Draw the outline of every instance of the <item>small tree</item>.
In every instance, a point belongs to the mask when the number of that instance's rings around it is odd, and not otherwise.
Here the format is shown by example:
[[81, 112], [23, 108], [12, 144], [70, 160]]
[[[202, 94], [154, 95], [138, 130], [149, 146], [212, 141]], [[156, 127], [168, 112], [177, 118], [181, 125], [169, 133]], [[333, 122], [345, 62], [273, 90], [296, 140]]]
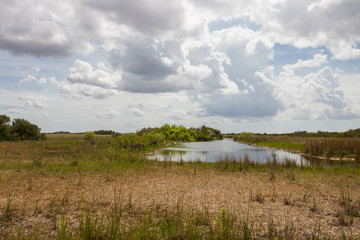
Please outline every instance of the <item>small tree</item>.
[[5, 140], [10, 140], [11, 138], [9, 122], [10, 124], [10, 118], [8, 116], [4, 115], [0, 115], [0, 141]]
[[14, 119], [12, 122], [11, 133], [16, 140], [37, 140], [44, 139], [45, 135], [40, 133], [40, 129], [37, 125], [33, 124], [28, 121], [24, 119]]

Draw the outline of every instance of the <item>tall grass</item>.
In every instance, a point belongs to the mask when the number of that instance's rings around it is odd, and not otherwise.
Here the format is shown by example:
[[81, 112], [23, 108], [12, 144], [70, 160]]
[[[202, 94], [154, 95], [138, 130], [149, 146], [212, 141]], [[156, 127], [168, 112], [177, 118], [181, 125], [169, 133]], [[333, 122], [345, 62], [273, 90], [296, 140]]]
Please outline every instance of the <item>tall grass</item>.
[[360, 139], [357, 137], [350, 138], [330, 137], [293, 136], [285, 135], [267, 135], [247, 133], [242, 133], [233, 137], [235, 140], [241, 142], [276, 148], [285, 149], [292, 151], [301, 152], [308, 155], [315, 156], [319, 156], [327, 158], [353, 158], [356, 160], [360, 161]]
[[85, 141], [84, 135], [76, 134], [52, 134], [47, 140], [41, 141], [7, 142], [0, 142], [0, 169], [8, 169], [27, 170], [32, 171], [40, 169], [52, 172], [58, 172], [60, 173], [86, 171], [103, 172], [118, 171], [122, 169], [143, 167], [146, 162], [142, 155], [143, 151], [123, 149], [118, 143], [118, 139], [110, 136], [96, 136], [93, 142]]
[[325, 138], [312, 140], [307, 141], [303, 152], [310, 155], [315, 156], [322, 156], [327, 158], [336, 157], [340, 158], [340, 159], [348, 157], [355, 158], [355, 160], [360, 161], [360, 138]]
[[303, 150], [306, 141], [305, 138], [301, 137], [292, 137], [285, 135], [266, 135], [247, 133], [246, 134], [242, 133], [234, 137], [234, 140], [237, 141], [242, 142], [259, 145], [268, 147], [284, 149], [295, 151], [299, 152]]
[[108, 213], [101, 215], [92, 212], [91, 209], [84, 210], [78, 220], [78, 225], [71, 228], [65, 215], [59, 218], [59, 226], [57, 230], [57, 239], [61, 240], [70, 239], [244, 239], [248, 240], [253, 239], [297, 239], [300, 235], [293, 230], [292, 225], [286, 225], [284, 229], [278, 228], [273, 218], [269, 218], [267, 224], [260, 229], [255, 228], [254, 222], [249, 222], [248, 217], [239, 215], [224, 208], [219, 211], [216, 215], [211, 216], [207, 208], [185, 211], [182, 205], [163, 208], [155, 205], [146, 210], [141, 210], [134, 208], [128, 209], [124, 206], [112, 207]]
[[[285, 225], [275, 220], [274, 216], [270, 214], [265, 220], [249, 220], [248, 216], [237, 213], [223, 207], [218, 213], [210, 213], [206, 207], [199, 209], [186, 210], [182, 204], [178, 204], [172, 207], [154, 204], [147, 209], [138, 209], [135, 207], [129, 208], [125, 205], [121, 205], [111, 206], [109, 212], [100, 214], [90, 208], [86, 208], [78, 218], [78, 224], [70, 226], [68, 217], [63, 215], [59, 218], [56, 238], [60, 240], [75, 239], [92, 239], [96, 240], [105, 239], [207, 239], [244, 239], [248, 240], [257, 239], [285, 239], [289, 240], [296, 239], [331, 239], [321, 231], [321, 227], [314, 226], [311, 232], [303, 232], [296, 229], [296, 222], [286, 219]], [[343, 235], [344, 239], [354, 239], [347, 237], [345, 233]]]
[[214, 163], [214, 168], [221, 170], [228, 171], [240, 171], [259, 170], [263, 170], [267, 169], [273, 171], [273, 178], [275, 177], [274, 175], [277, 169], [289, 169], [290, 174], [293, 175], [292, 169], [300, 168], [304, 169], [304, 164], [298, 165], [296, 161], [290, 158], [286, 158], [282, 161], [280, 161], [275, 153], [271, 153], [273, 154], [267, 158], [265, 163], [263, 163], [251, 160], [247, 154], [243, 156], [233, 157], [235, 156], [228, 156], [220, 158]]

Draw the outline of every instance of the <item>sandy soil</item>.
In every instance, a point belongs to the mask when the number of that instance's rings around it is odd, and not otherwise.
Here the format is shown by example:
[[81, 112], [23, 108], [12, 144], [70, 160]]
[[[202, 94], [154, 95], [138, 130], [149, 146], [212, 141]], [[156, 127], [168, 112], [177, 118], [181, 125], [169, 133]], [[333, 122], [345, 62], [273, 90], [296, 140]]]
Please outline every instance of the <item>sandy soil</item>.
[[6, 210], [6, 203], [12, 198], [6, 221], [0, 222], [1, 231], [13, 233], [20, 231], [24, 233], [36, 232], [43, 236], [54, 236], [59, 223], [59, 217], [61, 213], [68, 216], [70, 224], [77, 224], [77, 219], [81, 214], [83, 206], [90, 205], [100, 211], [108, 208], [114, 201], [114, 193], [118, 194], [123, 202], [131, 202], [135, 207], [144, 209], [157, 205], [166, 208], [171, 208], [180, 202], [185, 210], [208, 208], [213, 217], [218, 215], [220, 210], [224, 208], [235, 212], [240, 218], [248, 217], [254, 228], [266, 226], [268, 221], [272, 216], [279, 229], [292, 225], [299, 236], [310, 236], [315, 232], [320, 232], [324, 235], [336, 239], [344, 232], [349, 236], [360, 237], [360, 217], [345, 216], [345, 222], [341, 222], [340, 213], [344, 212], [341, 202], [341, 192], [349, 190], [353, 205], [356, 210], [360, 210], [360, 176], [348, 174], [338, 175], [330, 173], [295, 172], [295, 180], [291, 180], [288, 172], [284, 170], [276, 173], [274, 181], [270, 180], [270, 174], [266, 172], [226, 172], [173, 166], [171, 167], [148, 170], [131, 170], [117, 174], [101, 174], [87, 173], [71, 174], [31, 173], [27, 171], [0, 171], [0, 204], [3, 216]]

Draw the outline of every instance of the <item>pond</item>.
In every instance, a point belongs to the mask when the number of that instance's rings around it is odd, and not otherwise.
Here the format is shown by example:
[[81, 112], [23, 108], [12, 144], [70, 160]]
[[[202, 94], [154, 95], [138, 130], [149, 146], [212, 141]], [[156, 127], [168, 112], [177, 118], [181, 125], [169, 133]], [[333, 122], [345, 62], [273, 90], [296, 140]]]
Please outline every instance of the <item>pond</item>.
[[255, 161], [261, 163], [265, 163], [269, 157], [270, 159], [273, 153], [275, 153], [279, 161], [283, 161], [286, 157], [300, 164], [301, 161], [306, 162], [306, 161], [301, 155], [280, 150], [276, 150], [272, 149], [244, 144], [237, 142], [230, 138], [224, 138], [226, 139], [207, 142], [191, 142], [179, 144], [173, 147], [169, 147], [149, 157], [150, 159], [164, 161], [182, 161], [187, 162], [191, 161], [214, 162], [221, 159], [228, 158], [244, 159], [246, 155], [251, 161]]

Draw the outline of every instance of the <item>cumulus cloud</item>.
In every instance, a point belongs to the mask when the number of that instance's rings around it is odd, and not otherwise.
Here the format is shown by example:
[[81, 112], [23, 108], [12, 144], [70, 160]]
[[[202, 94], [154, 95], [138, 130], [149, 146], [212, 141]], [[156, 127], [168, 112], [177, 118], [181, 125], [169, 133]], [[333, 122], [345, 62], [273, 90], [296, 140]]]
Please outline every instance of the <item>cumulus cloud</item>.
[[300, 59], [294, 64], [288, 64], [283, 66], [283, 69], [286, 71], [291, 71], [302, 68], [309, 68], [318, 67], [326, 63], [327, 63], [327, 55], [321, 54], [315, 54], [313, 59], [306, 60], [302, 60]]
[[97, 118], [102, 119], [112, 119], [116, 118], [119, 114], [116, 111], [109, 107], [105, 107], [107, 108], [102, 109], [102, 111], [98, 112], [96, 115]]
[[[356, 45], [360, 36], [358, 28], [360, 2], [356, 0], [348, 0], [344, 1], [336, 0], [327, 1], [323, 0], [286, 1], [278, 0], [264, 2], [227, 0], [223, 1], [213, 0], [209, 1], [197, 0], [193, 1], [185, 0], [173, 2], [164, 0], [156, 1], [121, 1], [107, 0], [103, 1], [87, 0], [78, 2], [70, 1], [64, 1], [56, 3], [50, 0], [38, 1], [16, 1], [0, 3], [0, 48], [16, 54], [30, 54], [36, 56], [66, 57], [77, 51], [87, 55], [95, 50], [94, 42], [116, 39], [130, 43], [137, 38], [147, 37], [162, 41], [179, 39], [184, 40], [189, 37], [202, 37], [206, 30], [206, 25], [214, 21], [247, 18], [249, 22], [258, 26], [258, 31], [269, 39], [279, 43], [293, 45], [297, 47], [309, 47], [326, 46], [334, 54], [333, 58], [343, 60], [360, 58], [360, 51]], [[254, 43], [248, 43], [250, 52]]]
[[30, 82], [33, 81], [37, 81], [37, 78], [35, 76], [31, 75], [27, 75], [26, 77], [20, 80], [20, 83]]
[[[144, 117], [146, 112], [148, 111], [145, 105], [146, 104], [141, 103], [137, 104], [132, 104], [128, 105], [126, 110], [124, 111], [132, 113], [132, 115], [138, 118], [142, 118]], [[148, 101], [147, 104], [149, 103]]]
[[269, 60], [271, 60], [273, 55], [273, 43], [261, 38], [261, 36], [255, 31], [241, 27], [234, 27], [212, 33], [204, 43], [191, 46], [189, 53], [189, 58], [193, 64], [204, 63], [208, 65], [212, 70], [213, 74], [201, 81], [200, 88], [202, 91], [199, 97], [204, 111], [203, 115], [211, 115], [240, 118], [245, 117], [263, 117], [276, 115], [282, 108], [282, 104], [275, 94], [275, 85], [267, 75], [272, 74], [272, 70], [266, 67]]
[[9, 110], [8, 108], [8, 113], [12, 114], [13, 115], [21, 115], [22, 113], [22, 109], [14, 108], [10, 108]]
[[117, 88], [121, 81], [121, 76], [117, 74], [112, 74], [100, 69], [94, 70], [90, 63], [80, 60], [75, 60], [74, 67], [70, 68], [70, 73], [67, 77], [66, 80], [71, 83], [81, 83], [89, 85], [97, 86], [103, 88]]
[[[184, 94], [194, 105], [191, 116], [221, 116], [227, 118], [258, 118], [277, 116], [298, 119], [350, 118], [356, 115], [351, 104], [339, 88], [339, 73], [332, 64], [334, 59], [343, 61], [360, 58], [359, 40], [360, 2], [356, 0], [317, 0], [291, 1], [275, 0], [263, 2], [253, 1], [216, 0], [144, 1], [104, 0], [64, 1], [56, 3], [50, 0], [28, 1], [0, 1], [0, 48], [15, 55], [29, 54], [38, 57], [67, 57], [77, 53], [83, 54], [84, 58], [71, 63], [66, 77], [44, 77], [43, 64], [30, 74], [24, 74], [19, 83], [53, 84], [66, 98], [87, 98], [104, 99], [124, 92], [137, 93], [152, 93], [158, 95], [162, 93]], [[286, 44], [299, 49], [320, 47], [328, 53], [318, 52], [311, 58], [300, 59], [291, 63], [281, 63], [282, 67], [274, 63], [274, 44]], [[43, 108], [47, 106], [46, 98], [19, 98], [25, 108]], [[106, 119], [115, 118], [118, 113], [110, 108], [104, 108], [95, 117]], [[130, 112], [136, 117], [145, 117], [149, 112], [136, 105]], [[185, 112], [179, 110], [174, 116]], [[85, 56], [95, 58], [88, 61]], [[98, 64], [93, 66], [94, 59]]]
[[163, 78], [169, 75], [174, 73], [176, 66], [172, 66], [172, 61], [168, 58], [163, 56], [164, 46], [159, 42], [151, 40], [144, 40], [146, 41], [132, 42], [126, 43], [126, 47], [124, 51], [119, 53], [118, 51], [114, 50], [110, 52], [111, 56], [111, 62], [114, 68], [119, 68], [128, 74], [140, 76], [146, 80], [152, 80], [158, 78]]
[[138, 0], [128, 1], [121, 1], [105, 0], [100, 2], [93, 0], [86, 0], [85, 4], [99, 11], [101, 11], [119, 24], [126, 24], [141, 32], [153, 35], [161, 33], [167, 33], [173, 30], [176, 26], [181, 28], [183, 24], [184, 9], [182, 5], [181, 1], [169, 1], [165, 0], [155, 1], [142, 1]]
[[74, 66], [69, 69], [70, 73], [63, 81], [57, 81], [55, 77], [49, 78], [48, 81], [51, 84], [57, 87], [59, 90], [66, 98], [79, 99], [86, 97], [91, 97], [97, 99], [103, 99], [115, 95], [120, 94], [118, 89], [121, 82], [121, 76], [118, 72], [113, 73], [100, 69], [94, 70], [91, 64], [87, 62], [81, 60], [77, 60], [74, 62]]
[[65, 81], [61, 81], [56, 84], [61, 93], [67, 98], [79, 99], [82, 98], [87, 97], [91, 97], [97, 99], [103, 99], [118, 94], [117, 90], [103, 88], [101, 87], [95, 86], [79, 83], [70, 83]]
[[33, 82], [37, 82], [41, 84], [51, 83], [52, 84], [56, 83], [56, 78], [54, 76], [52, 77], [47, 78], [43, 77], [39, 78], [35, 76], [31, 75], [27, 75], [27, 76], [19, 81], [20, 84], [25, 83]]
[[269, 7], [274, 11], [265, 11], [265, 9], [251, 13], [256, 22], [262, 25], [261, 31], [275, 41], [279, 43], [292, 45], [300, 48], [309, 47], [327, 46], [334, 55], [332, 58], [342, 60], [360, 58], [359, 50], [354, 45], [360, 37], [360, 32], [357, 24], [360, 20], [360, 16], [357, 11], [360, 7], [360, 2], [356, 0], [338, 1], [317, 1], [307, 0], [305, 1], [283, 1], [276, 5]]
[[351, 104], [345, 97], [343, 91], [339, 89], [340, 85], [339, 80], [339, 73], [331, 68], [327, 66], [315, 73], [311, 73], [303, 77], [295, 75], [293, 71], [285, 71], [280, 73], [279, 78], [279, 97], [283, 100], [286, 110], [282, 115], [295, 119], [328, 119], [349, 118], [353, 118], [359, 115], [352, 109]]
[[47, 4], [47, 1], [40, 1], [36, 2], [28, 1], [18, 1], [6, 2], [2, 1], [0, 4], [0, 20], [2, 23], [0, 27], [0, 48], [11, 52], [16, 55], [29, 54], [40, 57], [46, 56], [61, 57], [69, 56], [73, 52], [72, 49], [73, 43], [65, 26], [56, 18], [61, 16], [60, 10], [68, 10], [68, 3], [61, 6], [58, 4], [54, 4], [52, 8]]
[[22, 96], [24, 97], [19, 97], [18, 100], [19, 100], [23, 103], [23, 107], [32, 108], [44, 108], [48, 106], [48, 99], [45, 98], [40, 96], [41, 97], [29, 96]]

